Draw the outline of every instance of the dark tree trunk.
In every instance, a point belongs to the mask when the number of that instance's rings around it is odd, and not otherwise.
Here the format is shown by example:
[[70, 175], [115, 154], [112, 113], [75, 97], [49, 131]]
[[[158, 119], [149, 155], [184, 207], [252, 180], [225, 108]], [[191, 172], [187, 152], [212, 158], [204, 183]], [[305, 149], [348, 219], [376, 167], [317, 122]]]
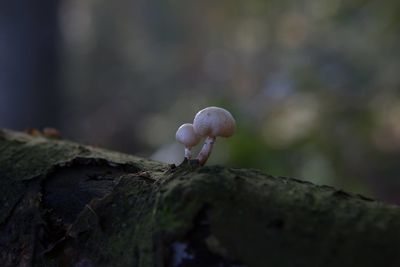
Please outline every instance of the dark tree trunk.
[[10, 127], [21, 129], [32, 127], [58, 126], [59, 104], [60, 106], [59, 96], [60, 92], [58, 84], [58, 61], [59, 31], [58, 14], [59, 0], [51, 0], [34, 1], [26, 0], [16, 0], [10, 1], [0, 0], [0, 127]]
[[400, 208], [324, 186], [318, 186], [294, 179], [273, 177], [255, 170], [226, 168], [218, 166], [197, 167], [191, 166], [173, 167], [139, 158], [65, 141], [53, 140], [5, 130], [0, 132], [0, 261], [3, 266], [261, 266], [400, 266]]

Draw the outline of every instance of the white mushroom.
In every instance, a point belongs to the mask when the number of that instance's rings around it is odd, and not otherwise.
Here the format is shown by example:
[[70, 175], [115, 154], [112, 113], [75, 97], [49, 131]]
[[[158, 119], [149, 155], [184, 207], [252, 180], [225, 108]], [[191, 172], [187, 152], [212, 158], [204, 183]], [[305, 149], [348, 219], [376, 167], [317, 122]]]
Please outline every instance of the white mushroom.
[[213, 146], [217, 136], [226, 137], [232, 136], [234, 132], [236, 127], [236, 123], [233, 117], [230, 112], [222, 108], [216, 107], [207, 107], [197, 113], [194, 119], [193, 125], [194, 131], [198, 136], [206, 137], [205, 142], [202, 149], [199, 153], [197, 158], [201, 166], [205, 164], [208, 158], [211, 153]]
[[185, 123], [179, 127], [176, 133], [176, 139], [177, 141], [185, 146], [185, 158], [190, 159], [191, 159], [191, 150], [193, 146], [197, 145], [200, 141], [200, 136], [199, 136], [194, 132], [193, 125], [189, 123]]

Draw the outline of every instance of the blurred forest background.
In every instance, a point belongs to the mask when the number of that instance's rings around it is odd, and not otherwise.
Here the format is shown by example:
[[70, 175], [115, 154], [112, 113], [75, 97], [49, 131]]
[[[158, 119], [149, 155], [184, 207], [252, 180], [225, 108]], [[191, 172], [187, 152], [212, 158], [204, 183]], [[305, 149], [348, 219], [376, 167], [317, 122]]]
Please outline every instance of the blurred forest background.
[[0, 126], [20, 130], [30, 127], [52, 126], [60, 129], [63, 137], [85, 143], [148, 157], [165, 162], [179, 162], [183, 157], [183, 148], [175, 142], [175, 131], [183, 123], [192, 121], [196, 112], [207, 106], [217, 105], [230, 110], [237, 120], [237, 133], [230, 140], [218, 139], [209, 164], [256, 168], [277, 176], [293, 176], [321, 184], [332, 185], [395, 203], [400, 203], [400, 1], [334, 0], [329, 1], [309, 0], [242, 0], [232, 1], [124, 0], [108, 1], [76, 0], [10, 1], [0, 0]]

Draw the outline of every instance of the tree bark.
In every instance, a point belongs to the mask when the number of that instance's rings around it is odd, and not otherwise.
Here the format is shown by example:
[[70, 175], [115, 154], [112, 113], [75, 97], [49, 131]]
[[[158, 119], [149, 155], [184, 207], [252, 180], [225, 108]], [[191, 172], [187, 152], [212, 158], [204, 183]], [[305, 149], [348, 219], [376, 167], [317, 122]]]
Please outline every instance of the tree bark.
[[326, 186], [319, 186], [295, 179], [269, 176], [256, 170], [229, 168], [218, 166], [199, 167], [188, 165], [175, 167], [127, 155], [66, 141], [2, 130], [0, 136], [0, 266], [269, 266], [400, 266], [400, 211], [397, 206], [393, 206]]

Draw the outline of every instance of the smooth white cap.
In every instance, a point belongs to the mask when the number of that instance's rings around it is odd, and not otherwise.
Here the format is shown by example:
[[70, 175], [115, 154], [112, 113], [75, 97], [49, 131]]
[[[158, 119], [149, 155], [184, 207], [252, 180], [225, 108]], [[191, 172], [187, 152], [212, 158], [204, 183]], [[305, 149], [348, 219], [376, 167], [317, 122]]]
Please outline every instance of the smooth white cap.
[[190, 148], [196, 145], [200, 142], [201, 137], [195, 133], [194, 129], [192, 124], [188, 123], [185, 123], [179, 127], [176, 133], [176, 140], [180, 143], [184, 145], [185, 147]]
[[216, 107], [207, 107], [197, 113], [194, 119], [193, 126], [195, 133], [201, 136], [206, 136], [215, 137], [219, 136], [224, 137], [229, 137], [233, 135], [236, 127], [236, 123], [233, 117], [230, 112], [222, 108]]

